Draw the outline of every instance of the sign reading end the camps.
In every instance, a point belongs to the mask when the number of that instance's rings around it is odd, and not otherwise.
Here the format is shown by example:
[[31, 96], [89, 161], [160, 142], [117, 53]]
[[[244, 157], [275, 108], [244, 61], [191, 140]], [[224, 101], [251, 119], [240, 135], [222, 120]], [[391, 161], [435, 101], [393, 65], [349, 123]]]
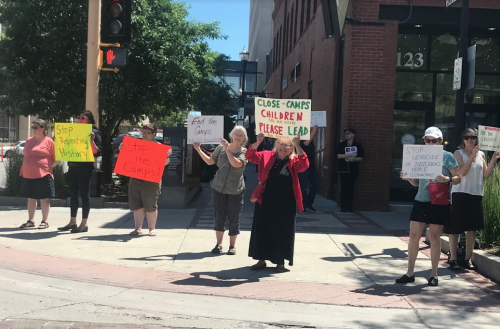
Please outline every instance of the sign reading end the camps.
[[123, 146], [120, 152], [115, 166], [114, 173], [129, 177], [157, 183], [161, 181], [170, 146], [131, 137], [125, 136], [122, 143]]
[[256, 133], [263, 133], [268, 137], [275, 138], [292, 139], [300, 133], [302, 140], [310, 140], [311, 110], [311, 100], [307, 99], [279, 99], [263, 98], [255, 97], [255, 111]]
[[403, 161], [402, 166], [403, 178], [420, 179], [434, 179], [442, 173], [443, 151], [443, 145], [415, 145], [407, 144], [403, 146]]
[[478, 129], [479, 137], [479, 145], [481, 150], [490, 151], [500, 151], [500, 128], [495, 127], [483, 126], [479, 125]]
[[208, 143], [220, 143], [223, 138], [224, 120], [224, 116], [198, 116], [188, 115], [187, 122], [188, 123], [187, 130], [187, 144], [199, 143], [203, 144]]
[[92, 124], [54, 123], [55, 138], [54, 142], [55, 150], [55, 157], [56, 161], [85, 162], [94, 162], [94, 158], [91, 145]]

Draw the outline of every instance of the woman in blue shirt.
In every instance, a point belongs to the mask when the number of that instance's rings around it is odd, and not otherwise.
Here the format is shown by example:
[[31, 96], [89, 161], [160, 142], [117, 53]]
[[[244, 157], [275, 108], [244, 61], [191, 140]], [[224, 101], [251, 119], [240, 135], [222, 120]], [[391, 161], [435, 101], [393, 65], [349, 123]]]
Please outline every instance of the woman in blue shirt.
[[[428, 179], [415, 179], [403, 178], [403, 173], [401, 172], [401, 178], [408, 181], [414, 186], [418, 186], [418, 192], [415, 198], [414, 203], [410, 217], [410, 229], [408, 249], [408, 268], [406, 274], [400, 278], [396, 279], [396, 283], [410, 283], [415, 281], [414, 270], [415, 263], [419, 249], [419, 242], [426, 224], [429, 224], [429, 231], [431, 246], [431, 261], [432, 267], [431, 276], [428, 281], [428, 286], [438, 286], [438, 280], [437, 271], [440, 258], [441, 250], [440, 236], [444, 225], [448, 224], [451, 220], [450, 211], [450, 205], [439, 205], [431, 204], [431, 200], [428, 186], [430, 182]], [[458, 169], [458, 164], [451, 152], [444, 151], [443, 155], [442, 170], [442, 174], [436, 177], [435, 181], [454, 185], [459, 184], [461, 180]], [[425, 145], [441, 145], [443, 142], [443, 136], [441, 130], [436, 127], [430, 127], [426, 129], [424, 139]]]

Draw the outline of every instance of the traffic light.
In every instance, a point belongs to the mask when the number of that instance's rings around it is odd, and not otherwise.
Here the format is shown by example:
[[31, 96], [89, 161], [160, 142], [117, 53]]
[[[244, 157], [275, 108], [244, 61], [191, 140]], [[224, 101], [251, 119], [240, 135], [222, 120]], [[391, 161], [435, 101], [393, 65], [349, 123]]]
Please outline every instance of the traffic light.
[[107, 47], [102, 49], [102, 68], [121, 68], [126, 66], [126, 61], [127, 49], [120, 47]]
[[131, 0], [101, 0], [102, 7], [101, 8], [101, 43], [117, 43], [122, 44], [129, 43], [131, 38]]

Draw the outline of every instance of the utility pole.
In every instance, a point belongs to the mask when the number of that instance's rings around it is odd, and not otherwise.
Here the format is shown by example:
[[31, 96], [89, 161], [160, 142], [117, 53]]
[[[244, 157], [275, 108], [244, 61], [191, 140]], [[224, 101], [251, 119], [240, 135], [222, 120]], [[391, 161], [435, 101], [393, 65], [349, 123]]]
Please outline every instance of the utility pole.
[[453, 149], [449, 150], [452, 152], [461, 144], [461, 134], [465, 127], [464, 99], [467, 86], [467, 80], [469, 76], [468, 71], [468, 62], [467, 57], [469, 18], [469, 0], [462, 0], [461, 25], [460, 34], [459, 57], [463, 58], [461, 85], [460, 89], [457, 90], [456, 95], [455, 120], [455, 137], [452, 145]]
[[86, 101], [85, 108], [93, 113], [96, 123], [99, 124], [99, 62], [100, 40], [101, 5], [101, 0], [89, 0], [88, 9], [88, 29], [87, 52], [86, 88]]

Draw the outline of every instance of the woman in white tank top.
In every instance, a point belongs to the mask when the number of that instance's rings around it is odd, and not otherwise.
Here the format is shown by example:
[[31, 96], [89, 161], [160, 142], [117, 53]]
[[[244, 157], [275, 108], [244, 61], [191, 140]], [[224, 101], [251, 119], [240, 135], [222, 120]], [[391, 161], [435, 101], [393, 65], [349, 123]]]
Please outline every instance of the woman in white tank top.
[[[451, 225], [445, 227], [444, 232], [449, 234], [450, 256], [450, 269], [473, 269], [470, 261], [475, 243], [476, 231], [484, 228], [483, 209], [482, 200], [484, 188], [484, 180], [489, 177], [497, 161], [500, 157], [500, 152], [495, 152], [488, 166], [486, 166], [485, 154], [479, 150], [477, 130], [470, 128], [466, 128], [462, 134], [462, 143], [460, 148], [454, 154], [458, 164], [459, 172], [461, 179], [461, 183], [452, 186], [452, 218]], [[464, 261], [457, 261], [457, 254], [458, 240], [459, 234], [467, 231], [466, 240], [466, 254]]]

